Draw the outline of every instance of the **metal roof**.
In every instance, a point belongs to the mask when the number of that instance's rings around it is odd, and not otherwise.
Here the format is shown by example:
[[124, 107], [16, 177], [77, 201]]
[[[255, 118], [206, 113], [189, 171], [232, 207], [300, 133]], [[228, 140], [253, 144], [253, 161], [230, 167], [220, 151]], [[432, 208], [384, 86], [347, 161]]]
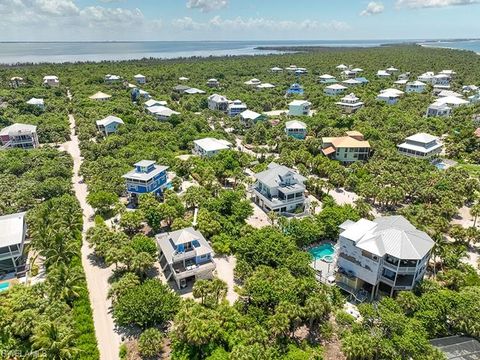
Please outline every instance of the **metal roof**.
[[24, 241], [25, 233], [24, 234], [25, 224], [25, 212], [1, 216], [0, 217], [0, 247], [3, 247], [20, 244]]
[[387, 254], [403, 260], [417, 260], [421, 259], [431, 250], [434, 245], [434, 241], [424, 232], [416, 229], [409, 221], [402, 216], [397, 215], [377, 218], [373, 221], [362, 219], [355, 223], [348, 226], [340, 235], [355, 242], [356, 246], [371, 253], [382, 257]]
[[268, 169], [259, 173], [253, 174], [256, 179], [269, 187], [276, 187], [280, 186], [284, 179], [287, 175], [291, 175], [295, 180], [298, 184], [302, 184], [306, 181], [305, 177], [297, 173], [292, 169], [282, 165], [273, 162], [268, 165]]

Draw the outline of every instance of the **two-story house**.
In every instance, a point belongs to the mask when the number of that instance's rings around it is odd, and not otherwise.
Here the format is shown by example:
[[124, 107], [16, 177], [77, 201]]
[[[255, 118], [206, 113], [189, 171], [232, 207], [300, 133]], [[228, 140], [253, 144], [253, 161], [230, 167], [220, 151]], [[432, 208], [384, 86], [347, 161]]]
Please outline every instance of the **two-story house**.
[[246, 127], [249, 127], [258, 122], [266, 120], [266, 116], [264, 115], [251, 110], [246, 110], [240, 114], [240, 120], [242, 124]]
[[421, 93], [425, 92], [427, 84], [421, 81], [417, 80], [416, 81], [408, 82], [407, 81], [405, 91], [408, 93]]
[[393, 105], [397, 103], [402, 95], [404, 94], [404, 92], [397, 89], [392, 88], [388, 88], [390, 89], [381, 90], [379, 94], [377, 96], [377, 100], [382, 101], [390, 105]]
[[160, 255], [160, 265], [167, 280], [173, 279], [179, 289], [187, 287], [187, 281], [201, 279], [211, 279], [216, 266], [213, 259], [214, 253], [211, 247], [201, 233], [192, 227], [175, 231], [156, 235], [156, 239]]
[[218, 80], [214, 78], [212, 78], [207, 80], [207, 86], [211, 88], [215, 88], [220, 86], [220, 84]]
[[426, 117], [448, 117], [450, 116], [452, 112], [452, 108], [446, 104], [442, 103], [435, 103], [437, 102], [433, 103], [427, 108]]
[[147, 160], [143, 160], [134, 164], [135, 169], [122, 176], [125, 179], [127, 191], [131, 202], [136, 203], [141, 194], [151, 193], [159, 195], [167, 188], [171, 187], [171, 183], [168, 179], [167, 172], [168, 167], [166, 166], [156, 165], [156, 161]]
[[46, 86], [54, 87], [58, 87], [60, 84], [59, 78], [56, 76], [52, 76], [48, 75], [50, 76], [44, 76], [43, 79], [43, 85]]
[[350, 93], [350, 94], [342, 98], [341, 98], [339, 102], [336, 102], [336, 105], [340, 107], [342, 111], [348, 114], [354, 113], [355, 112], [359, 109], [363, 107], [364, 103], [360, 101], [360, 100], [354, 93]]
[[336, 83], [337, 83], [337, 79], [333, 76], [328, 74], [324, 74], [324, 75], [319, 76], [319, 82], [323, 84]]
[[44, 99], [40, 98], [36, 98], [34, 97], [30, 99], [26, 102], [26, 104], [31, 106], [36, 107], [42, 110], [42, 111], [45, 110], [45, 106]]
[[33, 125], [17, 123], [11, 125], [4, 128], [0, 131], [0, 148], [20, 148], [27, 149], [36, 148], [39, 146], [39, 142], [37, 132], [37, 127]]
[[145, 84], [146, 82], [146, 78], [145, 76], [141, 74], [138, 74], [134, 76], [134, 78], [137, 84]]
[[240, 114], [246, 110], [247, 110], [247, 105], [240, 100], [236, 99], [238, 100], [230, 101], [229, 102], [227, 110], [227, 114], [231, 117], [234, 117]]
[[27, 226], [25, 216], [25, 212], [1, 216], [0, 217], [0, 273], [14, 273], [18, 275], [25, 271], [26, 261], [26, 257], [24, 254], [24, 249], [26, 240]]
[[273, 162], [268, 165], [268, 169], [254, 175], [256, 182], [253, 187], [253, 196], [254, 202], [260, 206], [264, 211], [268, 212], [273, 211], [281, 214], [288, 213], [293, 213], [298, 209], [304, 209], [305, 205], [305, 184], [306, 178], [287, 167]]
[[370, 153], [370, 146], [369, 142], [364, 140], [363, 134], [357, 131], [347, 131], [346, 136], [340, 137], [322, 137], [322, 150], [323, 154], [331, 159], [337, 160], [344, 164], [348, 164], [359, 160], [364, 161], [368, 160]]
[[289, 110], [288, 115], [293, 116], [306, 116], [310, 115], [311, 105], [312, 105], [309, 101], [303, 100], [294, 100], [288, 104], [289, 106]]
[[112, 84], [121, 81], [121, 77], [117, 75], [107, 74], [104, 78], [105, 83], [110, 84]]
[[286, 93], [288, 95], [302, 95], [304, 94], [304, 90], [302, 86], [299, 84], [297, 83], [293, 83], [289, 88]]
[[397, 146], [399, 152], [405, 155], [413, 157], [422, 158], [427, 158], [438, 155], [441, 153], [443, 145], [440, 141], [438, 137], [429, 134], [423, 133], [420, 133], [407, 137], [403, 143]]
[[208, 97], [208, 107], [210, 110], [217, 111], [226, 112], [228, 111], [229, 101], [226, 97], [218, 94], [213, 94]]
[[100, 91], [96, 93], [89, 97], [89, 99], [97, 101], [108, 101], [111, 97], [111, 95], [104, 93]]
[[326, 87], [325, 86], [324, 92], [326, 95], [331, 96], [335, 96], [341, 94], [346, 90], [347, 90], [347, 87], [340, 84], [333, 84]]
[[291, 121], [287, 121], [285, 125], [285, 132], [287, 136], [302, 140], [306, 138], [307, 132], [307, 125], [303, 122], [297, 120], [293, 120]]
[[123, 125], [124, 124], [123, 120], [118, 117], [110, 115], [103, 119], [95, 121], [98, 129], [103, 135], [107, 136], [109, 135], [117, 132], [119, 125]]
[[417, 229], [407, 220], [402, 216], [387, 216], [378, 218], [372, 221], [364, 219], [355, 222], [348, 220], [339, 226], [341, 231], [337, 245], [337, 270], [336, 283], [342, 289], [356, 297], [360, 291], [367, 291], [371, 300], [380, 295], [392, 296], [399, 291], [412, 290], [418, 282], [423, 279], [434, 243], [432, 239], [424, 232]]

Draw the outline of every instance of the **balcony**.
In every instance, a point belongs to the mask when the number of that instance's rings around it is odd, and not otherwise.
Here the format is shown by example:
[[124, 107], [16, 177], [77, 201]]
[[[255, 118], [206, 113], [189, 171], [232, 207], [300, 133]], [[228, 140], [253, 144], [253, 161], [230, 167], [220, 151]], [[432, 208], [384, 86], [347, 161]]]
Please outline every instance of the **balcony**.
[[172, 261], [173, 263], [189, 259], [193, 258], [197, 256], [197, 252], [195, 248], [190, 248], [192, 249], [188, 249], [183, 252], [175, 252], [172, 256]]
[[182, 279], [197, 275], [197, 274], [209, 271], [213, 271], [216, 267], [215, 263], [211, 260], [206, 263], [198, 264], [193, 263], [184, 267], [183, 264], [173, 264], [174, 273], [173, 274], [176, 279]]
[[261, 191], [261, 189], [255, 186], [254, 190], [255, 194], [260, 197], [271, 207], [275, 207], [281, 205], [304, 202], [305, 198], [304, 194], [303, 193], [301, 197], [295, 197], [291, 199], [281, 199], [281, 198], [268, 195], [266, 192]]

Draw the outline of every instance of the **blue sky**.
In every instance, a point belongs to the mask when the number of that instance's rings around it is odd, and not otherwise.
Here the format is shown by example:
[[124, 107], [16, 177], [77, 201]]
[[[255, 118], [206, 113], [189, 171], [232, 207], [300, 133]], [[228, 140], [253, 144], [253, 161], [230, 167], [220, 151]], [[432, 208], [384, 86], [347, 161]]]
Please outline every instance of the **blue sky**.
[[480, 15], [480, 0], [394, 0], [374, 1], [352, 0], [134, 0], [0, 0], [0, 41], [38, 40], [286, 40], [290, 39], [311, 40], [376, 39], [410, 39], [480, 37], [478, 22]]

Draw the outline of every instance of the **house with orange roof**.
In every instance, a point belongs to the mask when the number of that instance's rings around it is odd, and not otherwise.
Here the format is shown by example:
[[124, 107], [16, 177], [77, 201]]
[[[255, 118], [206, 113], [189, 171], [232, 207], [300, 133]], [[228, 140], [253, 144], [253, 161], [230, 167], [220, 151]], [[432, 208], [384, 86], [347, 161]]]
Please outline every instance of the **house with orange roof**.
[[369, 142], [364, 140], [363, 134], [357, 131], [347, 131], [346, 136], [340, 137], [322, 137], [322, 153], [331, 159], [340, 161], [344, 164], [348, 164], [359, 160], [364, 161], [368, 160], [371, 148]]

